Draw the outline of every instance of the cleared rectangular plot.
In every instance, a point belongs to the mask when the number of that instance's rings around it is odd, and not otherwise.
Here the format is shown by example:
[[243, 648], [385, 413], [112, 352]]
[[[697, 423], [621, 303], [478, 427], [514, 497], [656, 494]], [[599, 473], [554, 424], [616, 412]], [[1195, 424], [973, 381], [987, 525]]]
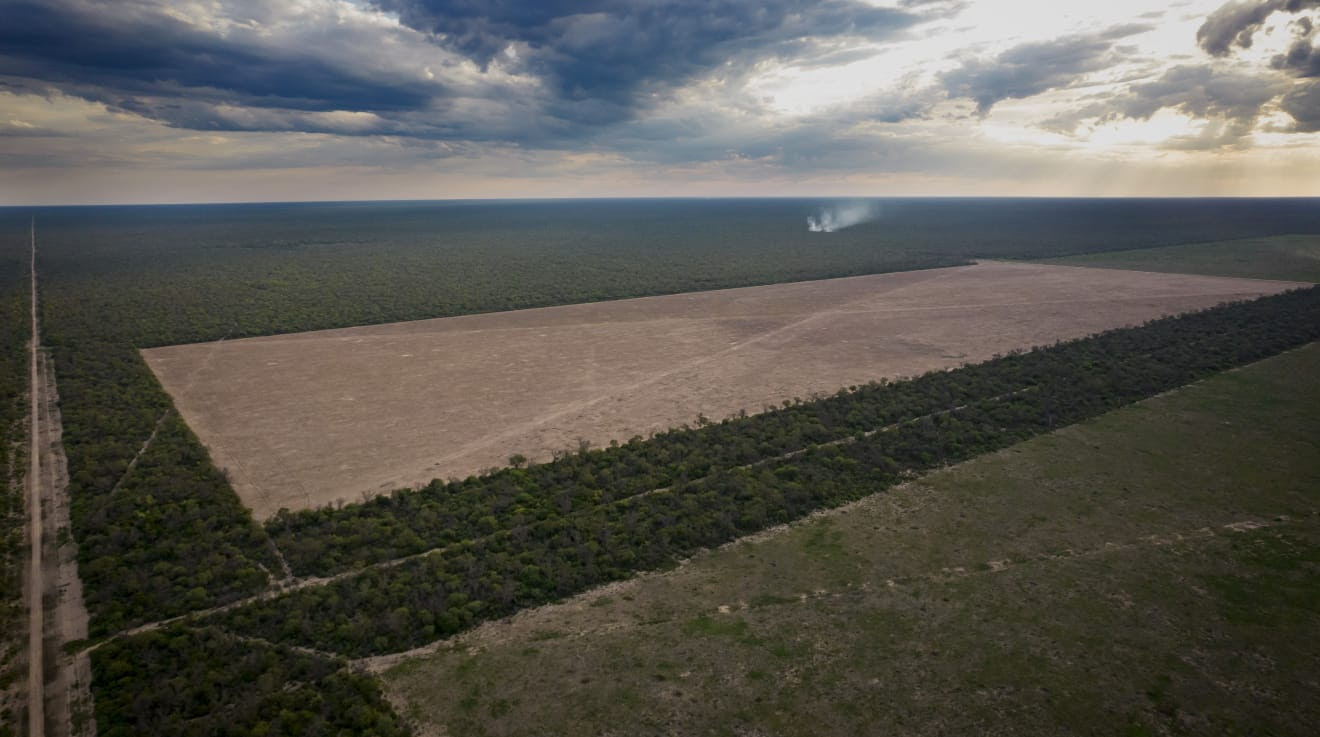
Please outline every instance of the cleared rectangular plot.
[[584, 440], [595, 446], [688, 423], [702, 415], [714, 419], [885, 377], [909, 376], [1167, 315], [1294, 288], [1298, 283], [1004, 263], [983, 263], [972, 266], [694, 293], [150, 349], [142, 353], [180, 410], [259, 519], [287, 509], [349, 501], [505, 463], [513, 453], [541, 461]]

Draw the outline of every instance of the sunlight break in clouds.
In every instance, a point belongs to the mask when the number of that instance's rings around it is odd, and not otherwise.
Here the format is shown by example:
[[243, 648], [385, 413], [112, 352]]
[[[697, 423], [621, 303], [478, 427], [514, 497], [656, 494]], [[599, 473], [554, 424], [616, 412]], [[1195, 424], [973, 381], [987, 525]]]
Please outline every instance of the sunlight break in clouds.
[[1160, 8], [1147, 3], [1022, 0], [734, 0], [714, 5], [696, 0], [600, 0], [587, 6], [523, 0], [490, 4], [429, 0], [305, 0], [289, 4], [131, 0], [114, 4], [67, 0], [0, 0], [0, 203], [266, 199], [713, 195], [1318, 195], [1320, 159], [1320, 0], [1191, 0]]

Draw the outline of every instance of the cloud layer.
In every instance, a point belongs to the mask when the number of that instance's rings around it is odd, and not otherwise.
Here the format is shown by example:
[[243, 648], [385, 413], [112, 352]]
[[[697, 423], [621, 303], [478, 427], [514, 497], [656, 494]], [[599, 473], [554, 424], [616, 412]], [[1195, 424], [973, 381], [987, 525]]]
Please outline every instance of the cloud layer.
[[[1319, 0], [1212, 0], [1180, 18], [1121, 0], [1112, 9], [1065, 2], [1075, 21], [1055, 3], [1021, 0], [1012, 7], [990, 0], [376, 0], [301, 0], [284, 4], [249, 0], [0, 0], [0, 132], [0, 164], [21, 168], [71, 166], [79, 160], [123, 167], [242, 168], [346, 166], [415, 168], [439, 161], [451, 171], [503, 177], [583, 171], [607, 177], [659, 166], [671, 175], [723, 181], [926, 174], [927, 178], [989, 176], [1017, 156], [1045, 168], [1041, 145], [1076, 156], [1094, 149], [1102, 133], [1121, 140], [1111, 151], [1243, 151], [1320, 132], [1320, 53], [1316, 46]], [[1181, 124], [1152, 140], [1150, 129]]]

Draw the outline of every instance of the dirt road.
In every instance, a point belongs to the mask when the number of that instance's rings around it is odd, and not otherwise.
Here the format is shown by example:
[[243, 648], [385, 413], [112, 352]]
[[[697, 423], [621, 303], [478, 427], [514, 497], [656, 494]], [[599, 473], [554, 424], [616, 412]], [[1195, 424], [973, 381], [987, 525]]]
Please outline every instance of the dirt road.
[[43, 645], [44, 622], [42, 560], [42, 533], [40, 441], [40, 385], [38, 381], [38, 355], [40, 347], [35, 259], [35, 219], [30, 229], [31, 257], [31, 281], [30, 285], [31, 323], [30, 358], [30, 463], [28, 480], [30, 561], [28, 577], [29, 637], [28, 719], [30, 737], [44, 737], [44, 668]]
[[30, 464], [27, 483], [30, 554], [26, 595], [29, 607], [28, 737], [68, 737], [95, 734], [90, 687], [90, 663], [86, 653], [68, 655], [64, 645], [87, 637], [87, 616], [77, 569], [77, 549], [69, 534], [70, 518], [67, 463], [62, 446], [62, 424], [53, 366], [40, 341], [36, 279], [35, 226], [33, 222], [31, 240], [32, 251], [30, 373]]

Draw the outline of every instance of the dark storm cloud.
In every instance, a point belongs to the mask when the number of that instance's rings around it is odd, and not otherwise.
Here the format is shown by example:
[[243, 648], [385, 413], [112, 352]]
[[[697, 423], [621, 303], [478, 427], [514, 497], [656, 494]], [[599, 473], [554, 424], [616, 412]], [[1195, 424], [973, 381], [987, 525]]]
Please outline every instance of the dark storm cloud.
[[1316, 29], [1314, 24], [1309, 17], [1301, 17], [1292, 24], [1297, 36], [1286, 52], [1275, 56], [1271, 61], [1271, 67], [1278, 70], [1285, 71], [1300, 77], [1320, 77], [1320, 49], [1313, 44]]
[[[477, 140], [574, 147], [595, 137], [601, 128], [638, 119], [682, 84], [707, 76], [735, 82], [761, 60], [784, 59], [804, 67], [845, 63], [873, 53], [855, 45], [898, 35], [920, 21], [952, 12], [959, 2], [911, 2], [921, 9], [878, 8], [856, 0], [373, 0], [381, 10], [396, 13], [404, 26], [336, 18], [330, 4], [283, 5], [247, 0], [175, 8], [168, 0], [0, 0], [0, 90], [40, 94], [55, 92], [76, 96], [182, 128], [212, 131], [296, 131]], [[423, 75], [415, 56], [445, 60]], [[483, 70], [457, 69], [466, 60]]]
[[1007, 50], [992, 59], [973, 59], [942, 75], [941, 79], [951, 96], [971, 99], [976, 102], [979, 112], [984, 115], [997, 103], [1006, 99], [1030, 97], [1049, 90], [1068, 86], [1086, 74], [1110, 67], [1122, 59], [1122, 53], [1115, 49], [1116, 40], [1150, 30], [1148, 25], [1125, 25], [1090, 35], [1076, 35], [1049, 41], [1023, 44]]
[[1185, 149], [1210, 149], [1237, 145], [1251, 133], [1259, 119], [1263, 107], [1290, 89], [1291, 82], [1268, 72], [1257, 73], [1218, 66], [1181, 65], [1168, 70], [1152, 81], [1131, 85], [1123, 92], [1057, 116], [1046, 123], [1046, 128], [1062, 132], [1072, 131], [1085, 120], [1108, 122], [1120, 119], [1148, 120], [1161, 110], [1171, 109], [1191, 117], [1211, 121], [1200, 135], [1177, 137], [1166, 147]]
[[1117, 101], [1116, 106], [1118, 112], [1130, 118], [1147, 119], [1160, 109], [1171, 108], [1198, 118], [1218, 117], [1241, 120], [1255, 120], [1262, 106], [1277, 96], [1286, 88], [1286, 84], [1268, 76], [1201, 66], [1179, 66], [1166, 71], [1160, 78], [1148, 83], [1133, 85], [1128, 94]]
[[1301, 132], [1320, 132], [1320, 82], [1311, 81], [1297, 86], [1283, 97], [1280, 102], [1280, 106], [1284, 111], [1294, 118], [1295, 123], [1294, 130]]
[[[1295, 36], [1287, 50], [1271, 58], [1270, 67], [1296, 79], [1280, 89], [1278, 84], [1270, 85], [1274, 93], [1260, 102], [1250, 116], [1253, 121], [1263, 105], [1278, 98], [1278, 107], [1294, 119], [1293, 131], [1314, 132], [1320, 129], [1320, 86], [1309, 79], [1320, 77], [1320, 51], [1314, 46], [1315, 22], [1308, 16], [1301, 16], [1288, 23]], [[1320, 8], [1320, 0], [1258, 0], [1251, 2], [1230, 2], [1212, 13], [1198, 31], [1197, 38], [1202, 49], [1213, 56], [1228, 56], [1236, 48], [1248, 49], [1252, 47], [1255, 35], [1275, 13], [1296, 14], [1312, 8]], [[1244, 102], [1230, 108], [1240, 120], [1248, 118], [1245, 99], [1263, 96], [1260, 92], [1243, 91], [1239, 96]]]
[[[5, 21], [0, 26], [0, 74], [9, 78], [8, 86], [25, 92], [52, 88], [186, 127], [215, 127], [197, 112], [197, 103], [223, 103], [249, 107], [315, 111], [347, 110], [396, 111], [423, 107], [438, 91], [438, 86], [373, 75], [328, 61], [301, 49], [223, 37], [199, 29], [142, 4], [46, 1], [42, 2], [0, 2]], [[332, 35], [323, 41], [332, 47], [336, 40]]]
[[405, 24], [437, 35], [441, 43], [484, 65], [498, 63], [536, 76], [548, 85], [554, 99], [550, 112], [563, 119], [591, 124], [610, 123], [630, 118], [656, 94], [662, 94], [696, 78], [713, 73], [736, 76], [752, 64], [770, 58], [789, 58], [805, 64], [840, 52], [827, 42], [844, 38], [874, 40], [892, 37], [922, 20], [920, 15], [902, 10], [876, 7], [854, 0], [374, 0], [379, 7], [397, 13]]
[[1320, 7], [1320, 0], [1236, 0], [1222, 6], [1210, 15], [1197, 32], [1197, 40], [1202, 49], [1214, 56], [1227, 56], [1234, 46], [1246, 49], [1252, 46], [1255, 33], [1261, 29], [1269, 16], [1280, 11], [1295, 13], [1310, 8]]

